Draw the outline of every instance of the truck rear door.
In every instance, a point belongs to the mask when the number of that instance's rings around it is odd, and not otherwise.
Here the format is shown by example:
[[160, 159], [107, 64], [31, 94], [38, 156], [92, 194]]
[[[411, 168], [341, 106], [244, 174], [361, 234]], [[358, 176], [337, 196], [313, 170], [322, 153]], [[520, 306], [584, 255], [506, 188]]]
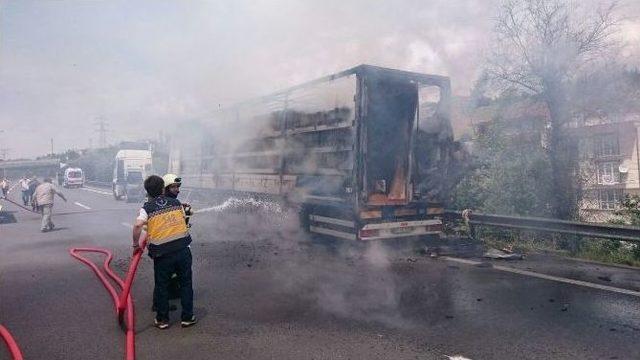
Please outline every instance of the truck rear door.
[[365, 78], [363, 93], [364, 97], [363, 116], [364, 125], [363, 130], [363, 145], [364, 165], [362, 194], [365, 204], [373, 206], [396, 205], [407, 205], [411, 199], [411, 188], [410, 184], [411, 174], [412, 153], [411, 149], [418, 103], [418, 90], [417, 85], [411, 82], [394, 79], [376, 78]]

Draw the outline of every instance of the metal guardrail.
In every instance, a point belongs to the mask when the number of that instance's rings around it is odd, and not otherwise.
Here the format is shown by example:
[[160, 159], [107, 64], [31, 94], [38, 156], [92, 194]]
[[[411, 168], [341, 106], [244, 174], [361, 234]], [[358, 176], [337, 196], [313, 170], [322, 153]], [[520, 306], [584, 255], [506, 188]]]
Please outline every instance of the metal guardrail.
[[[607, 224], [579, 222], [535, 217], [521, 217], [470, 212], [468, 215], [468, 220], [471, 225], [491, 226], [498, 227], [518, 229], [579, 235], [583, 236], [635, 242], [640, 244], [640, 228], [632, 226]], [[445, 218], [453, 220], [464, 220], [463, 216], [461, 211], [446, 210], [444, 214]]]

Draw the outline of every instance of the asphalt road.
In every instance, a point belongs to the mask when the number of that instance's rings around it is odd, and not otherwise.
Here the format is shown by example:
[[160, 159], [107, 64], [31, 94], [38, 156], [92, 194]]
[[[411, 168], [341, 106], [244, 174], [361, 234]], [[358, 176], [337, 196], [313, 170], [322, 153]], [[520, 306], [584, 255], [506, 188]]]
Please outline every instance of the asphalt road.
[[[284, 212], [260, 210], [261, 204], [252, 205], [252, 211], [233, 205], [193, 217], [195, 311], [201, 322], [188, 330], [179, 327], [179, 313], [172, 313], [173, 326], [164, 332], [151, 326], [152, 262], [144, 256], [133, 291], [136, 307], [137, 359], [443, 359], [457, 355], [472, 359], [640, 359], [640, 271], [534, 256], [524, 262], [497, 265], [526, 271], [517, 274], [482, 263], [425, 257], [374, 245], [368, 247], [322, 246], [311, 242], [297, 229], [295, 217]], [[71, 246], [96, 246], [111, 249], [115, 256], [113, 267], [120, 273], [129, 265], [131, 226], [139, 205], [115, 201], [105, 190], [76, 189], [64, 191], [70, 201], [65, 203], [56, 198], [54, 218], [56, 232], [40, 233], [39, 217], [2, 202], [16, 217], [17, 223], [0, 225], [0, 323], [8, 327], [20, 344], [26, 359], [121, 359], [124, 353], [124, 337], [116, 322], [112, 301], [93, 273], [67, 253]], [[551, 274], [561, 279], [578, 279], [586, 283], [570, 283], [527, 275], [527, 272]], [[0, 347], [0, 359], [9, 358], [4, 348]], [[625, 294], [614, 289], [637, 291]], [[17, 192], [9, 197], [18, 200]]]

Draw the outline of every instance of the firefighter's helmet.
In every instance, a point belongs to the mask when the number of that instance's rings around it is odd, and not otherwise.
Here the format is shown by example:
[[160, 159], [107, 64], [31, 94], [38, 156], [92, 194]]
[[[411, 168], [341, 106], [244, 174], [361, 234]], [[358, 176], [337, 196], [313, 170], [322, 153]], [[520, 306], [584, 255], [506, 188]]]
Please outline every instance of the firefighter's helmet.
[[168, 173], [170, 174], [166, 174], [162, 177], [164, 184], [164, 186], [165, 188], [173, 184], [177, 184], [180, 185], [181, 183], [181, 178], [174, 174], [172, 174]]

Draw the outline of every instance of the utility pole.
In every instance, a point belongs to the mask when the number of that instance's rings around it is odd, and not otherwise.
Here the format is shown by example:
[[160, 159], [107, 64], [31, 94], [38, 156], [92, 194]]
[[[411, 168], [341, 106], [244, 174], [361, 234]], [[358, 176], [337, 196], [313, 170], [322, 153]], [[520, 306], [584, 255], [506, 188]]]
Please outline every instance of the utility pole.
[[98, 132], [99, 136], [99, 147], [101, 148], [105, 148], [106, 146], [106, 140], [107, 124], [104, 120], [104, 119], [100, 118], [97, 122], [93, 123], [97, 126], [96, 132]]

